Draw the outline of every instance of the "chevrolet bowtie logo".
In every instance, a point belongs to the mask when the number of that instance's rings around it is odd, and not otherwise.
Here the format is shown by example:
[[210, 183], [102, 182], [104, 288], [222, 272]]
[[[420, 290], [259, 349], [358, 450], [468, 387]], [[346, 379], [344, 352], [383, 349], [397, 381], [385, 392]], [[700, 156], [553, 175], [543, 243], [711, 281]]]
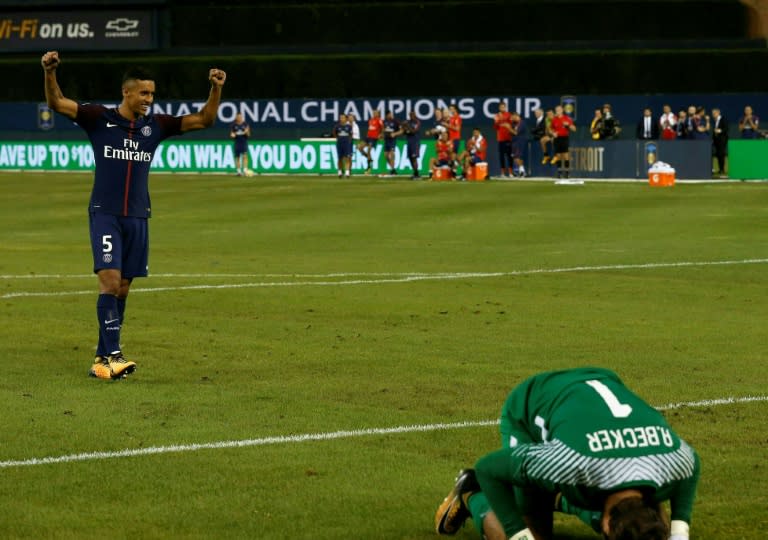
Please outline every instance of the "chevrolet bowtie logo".
[[106, 29], [108, 30], [122, 32], [128, 31], [136, 29], [139, 25], [139, 20], [135, 19], [130, 19], [122, 17], [121, 18], [113, 19], [106, 23]]

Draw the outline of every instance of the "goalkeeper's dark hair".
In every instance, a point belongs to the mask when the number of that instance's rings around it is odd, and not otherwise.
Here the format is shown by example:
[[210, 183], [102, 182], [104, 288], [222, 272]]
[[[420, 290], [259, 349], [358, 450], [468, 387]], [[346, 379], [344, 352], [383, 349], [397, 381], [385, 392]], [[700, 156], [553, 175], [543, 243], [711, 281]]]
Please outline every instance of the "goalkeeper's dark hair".
[[632, 497], [621, 501], [611, 508], [609, 515], [609, 529], [608, 540], [667, 540], [670, 534], [668, 525], [658, 504], [646, 497]]
[[122, 82], [124, 84], [128, 81], [132, 80], [155, 81], [153, 74], [147, 70], [141, 67], [132, 67], [127, 70], [123, 75]]

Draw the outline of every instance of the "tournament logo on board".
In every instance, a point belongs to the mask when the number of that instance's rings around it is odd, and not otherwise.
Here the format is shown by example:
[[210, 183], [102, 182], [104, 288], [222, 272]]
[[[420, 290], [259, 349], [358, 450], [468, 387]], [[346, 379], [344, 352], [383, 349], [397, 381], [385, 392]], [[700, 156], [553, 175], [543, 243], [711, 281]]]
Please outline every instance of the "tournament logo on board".
[[574, 122], [577, 118], [577, 100], [576, 96], [567, 95], [561, 97], [561, 105], [563, 108], [565, 115], [569, 116]]
[[648, 167], [652, 166], [658, 159], [658, 145], [654, 142], [647, 142], [644, 147], [646, 160], [645, 161]]
[[49, 108], [46, 103], [38, 103], [38, 127], [43, 130], [51, 130], [54, 126], [54, 115], [52, 109]]

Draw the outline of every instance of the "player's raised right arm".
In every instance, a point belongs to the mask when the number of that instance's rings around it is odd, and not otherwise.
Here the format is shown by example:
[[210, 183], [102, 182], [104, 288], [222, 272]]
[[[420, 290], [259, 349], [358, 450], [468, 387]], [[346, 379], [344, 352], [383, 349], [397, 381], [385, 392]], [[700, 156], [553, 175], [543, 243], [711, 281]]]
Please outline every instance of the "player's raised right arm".
[[76, 102], [63, 96], [57, 81], [56, 74], [56, 70], [60, 62], [58, 52], [56, 51], [49, 51], [42, 56], [41, 63], [44, 70], [44, 87], [47, 104], [51, 109], [64, 115], [72, 119], [76, 118], [78, 106]]

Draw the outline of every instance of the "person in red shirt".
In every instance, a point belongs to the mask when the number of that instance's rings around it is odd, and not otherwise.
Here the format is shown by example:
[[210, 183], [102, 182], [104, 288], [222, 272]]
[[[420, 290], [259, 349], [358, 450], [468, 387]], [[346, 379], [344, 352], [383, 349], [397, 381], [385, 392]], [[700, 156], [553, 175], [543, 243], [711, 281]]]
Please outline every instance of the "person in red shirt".
[[486, 161], [487, 153], [487, 140], [481, 133], [480, 129], [477, 127], [473, 129], [473, 135], [467, 142], [466, 148], [461, 154], [459, 158], [462, 162], [462, 179], [469, 167], [478, 163]]
[[452, 144], [449, 140], [447, 130], [440, 133], [439, 138], [435, 141], [436, 157], [432, 157], [430, 160], [429, 167], [430, 170], [429, 177], [432, 178], [434, 169], [438, 167], [450, 167], [453, 175], [455, 173], [452, 158], [453, 148]]
[[555, 107], [555, 114], [550, 127], [553, 138], [553, 143], [555, 156], [551, 164], [558, 163], [558, 178], [569, 177], [570, 164], [569, 153], [569, 137], [571, 131], [576, 131], [576, 127], [572, 119], [564, 114], [563, 107], [559, 105]]
[[456, 159], [456, 157], [459, 153], [461, 138], [462, 119], [459, 113], [457, 105], [451, 103], [450, 108], [450, 115], [448, 127], [449, 140], [450, 140], [453, 146], [453, 159]]
[[376, 145], [378, 140], [382, 138], [383, 125], [383, 121], [381, 118], [381, 113], [378, 109], [373, 111], [373, 115], [368, 122], [368, 128], [366, 138], [359, 143], [358, 148], [361, 154], [366, 157], [368, 165], [367, 166], [366, 174], [370, 174], [372, 170], [373, 159], [372, 156], [372, 150]]
[[494, 117], [494, 129], [496, 133], [501, 172], [502, 177], [508, 177], [512, 175], [513, 171], [512, 133], [513, 131], [512, 126], [511, 113], [508, 112], [506, 103], [500, 101], [498, 113]]

